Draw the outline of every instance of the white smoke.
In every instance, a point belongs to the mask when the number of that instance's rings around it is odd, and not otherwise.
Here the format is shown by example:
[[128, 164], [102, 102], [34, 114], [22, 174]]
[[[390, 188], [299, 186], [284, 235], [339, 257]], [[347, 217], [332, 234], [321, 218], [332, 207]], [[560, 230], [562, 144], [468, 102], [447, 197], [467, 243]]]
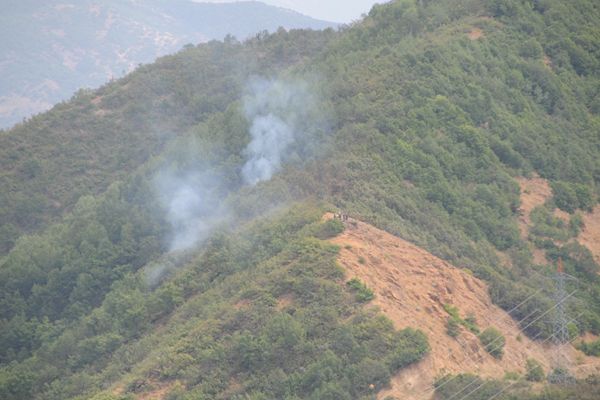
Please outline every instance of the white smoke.
[[147, 286], [154, 289], [165, 275], [171, 268], [170, 266], [162, 263], [153, 263], [145, 266], [144, 269], [144, 279]]
[[157, 195], [165, 211], [165, 216], [170, 228], [170, 233], [168, 237], [168, 252], [158, 261], [145, 265], [143, 273], [146, 284], [151, 288], [155, 288], [164, 278], [184, 264], [191, 254], [184, 252], [207, 240], [213, 231], [227, 222], [231, 216], [231, 212], [223, 202], [229, 191], [221, 185], [222, 179], [208, 166], [197, 171], [189, 171], [183, 172], [164, 169], [154, 177], [154, 187]]
[[222, 203], [224, 195], [219, 189], [219, 179], [206, 172], [189, 172], [184, 175], [178, 175], [173, 173], [163, 172], [156, 177], [156, 186], [161, 200], [166, 209], [166, 216], [171, 228], [169, 251], [187, 250], [207, 238], [216, 226], [225, 222], [229, 213]]
[[250, 130], [251, 140], [244, 152], [247, 160], [242, 169], [242, 175], [245, 183], [251, 185], [270, 179], [294, 153], [301, 149], [307, 142], [307, 123], [314, 108], [315, 104], [314, 98], [311, 94], [306, 83], [299, 81], [268, 80], [257, 77], [248, 86], [248, 92], [244, 99], [244, 113], [250, 124]]
[[[243, 151], [245, 162], [241, 171], [244, 185], [254, 186], [259, 182], [268, 180], [286, 164], [296, 160], [303, 160], [316, 153], [315, 148], [324, 144], [316, 138], [320, 129], [324, 126], [323, 119], [317, 116], [323, 114], [310, 92], [307, 82], [261, 79], [252, 79], [243, 101], [243, 111], [250, 124], [250, 142]], [[155, 263], [145, 268], [145, 276], [149, 286], [155, 286], [168, 272], [177, 268], [184, 256], [180, 252], [192, 248], [208, 238], [216, 228], [225, 224], [230, 220], [233, 213], [225, 204], [226, 197], [235, 189], [224, 184], [225, 180], [209, 164], [199, 167], [204, 162], [200, 154], [196, 144], [191, 143], [181, 148], [171, 166], [158, 173], [155, 178], [155, 190], [165, 210], [166, 219], [170, 226], [168, 262]], [[175, 171], [173, 165], [184, 165], [188, 163], [195, 166]]]

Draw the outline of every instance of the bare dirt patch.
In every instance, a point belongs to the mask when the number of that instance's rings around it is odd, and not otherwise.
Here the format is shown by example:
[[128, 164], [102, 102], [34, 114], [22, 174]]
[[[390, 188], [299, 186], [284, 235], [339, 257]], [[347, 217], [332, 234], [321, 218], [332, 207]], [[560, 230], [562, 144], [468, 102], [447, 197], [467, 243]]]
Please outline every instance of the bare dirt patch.
[[[533, 225], [530, 217], [533, 209], [544, 204], [552, 195], [552, 191], [548, 182], [544, 179], [538, 176], [532, 178], [518, 177], [516, 179], [520, 187], [521, 194], [520, 198], [521, 204], [519, 211], [520, 215], [518, 221], [521, 237], [524, 241], [528, 241], [529, 229]], [[548, 263], [544, 251], [530, 244], [530, 250], [533, 256], [533, 263], [542, 265]]]
[[584, 223], [584, 227], [577, 239], [580, 243], [588, 248], [592, 253], [596, 263], [600, 264], [600, 205], [597, 205], [591, 213], [586, 213], [582, 215]]
[[276, 308], [280, 311], [285, 309], [288, 308], [294, 304], [294, 297], [290, 294], [285, 294], [277, 299], [277, 303]]
[[154, 389], [148, 392], [142, 393], [136, 396], [136, 400], [162, 400], [171, 389], [174, 386], [175, 382], [164, 383], [160, 384]]
[[[536, 207], [544, 204], [552, 195], [552, 191], [548, 181], [538, 176], [531, 178], [520, 177], [516, 178], [521, 190], [521, 202], [519, 222], [519, 227], [522, 239], [527, 241], [530, 228], [532, 224], [530, 217], [532, 210]], [[587, 247], [592, 253], [596, 262], [600, 264], [600, 205], [597, 205], [592, 212], [582, 214], [584, 227], [577, 240], [581, 244]], [[530, 245], [534, 258], [535, 264], [548, 264], [547, 260], [543, 251]], [[557, 208], [553, 211], [554, 216], [561, 219], [566, 222], [570, 221], [570, 214]]]
[[[520, 210], [522, 215], [519, 222], [523, 224], [520, 225], [521, 233], [527, 233], [528, 229], [531, 225], [530, 215], [534, 208], [542, 205], [552, 197], [552, 190], [548, 181], [547, 180], [536, 175], [532, 178], [518, 177], [516, 178], [521, 190], [521, 205]], [[570, 214], [557, 208], [553, 212], [554, 216], [561, 219], [567, 223], [570, 219]]]
[[252, 302], [248, 299], [242, 299], [234, 304], [234, 308], [237, 310], [245, 309], [250, 307], [251, 303]]
[[[371, 304], [379, 307], [398, 329], [409, 327], [418, 328], [427, 335], [432, 351], [426, 358], [393, 377], [391, 386], [379, 392], [378, 399], [394, 396], [400, 399], [432, 399], [432, 384], [436, 378], [447, 373], [470, 372], [487, 377], [502, 378], [507, 371], [523, 372], [527, 358], [536, 358], [548, 370], [550, 363], [549, 348], [530, 340], [521, 334], [516, 322], [505, 312], [491, 302], [485, 283], [418, 247], [408, 242], [360, 221], [350, 219], [346, 224], [346, 230], [331, 241], [340, 246], [339, 262], [345, 269], [349, 278], [356, 277], [373, 289], [376, 295]], [[447, 313], [444, 309], [444, 304], [452, 304], [458, 308], [462, 317], [472, 313], [482, 330], [492, 325], [501, 330], [506, 338], [505, 354], [502, 360], [495, 359], [483, 349], [476, 335], [461, 327], [459, 338], [452, 338], [446, 334]], [[571, 359], [575, 360], [575, 349], [569, 348], [573, 355]]]
[[529, 228], [532, 225], [530, 217], [532, 211], [535, 207], [543, 205], [552, 195], [552, 191], [547, 181], [540, 177], [536, 176], [532, 178], [517, 177], [516, 179], [520, 187], [521, 193], [520, 199], [521, 199], [519, 226], [522, 238], [526, 239], [528, 234]]
[[476, 27], [472, 29], [467, 35], [470, 40], [476, 40], [484, 36], [484, 32], [479, 28]]

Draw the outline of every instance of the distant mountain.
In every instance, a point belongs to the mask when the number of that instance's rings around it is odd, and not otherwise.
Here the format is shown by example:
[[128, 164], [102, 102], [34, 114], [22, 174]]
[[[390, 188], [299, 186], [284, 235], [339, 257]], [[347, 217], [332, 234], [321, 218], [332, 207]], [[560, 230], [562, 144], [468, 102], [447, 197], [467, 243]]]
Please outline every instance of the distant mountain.
[[213, 39], [222, 39], [229, 33], [240, 40], [264, 30], [274, 31], [281, 27], [288, 29], [301, 28], [323, 29], [336, 24], [314, 19], [292, 11], [253, 1], [222, 4], [198, 3], [188, 0], [109, 0], [105, 1], [85, 0], [78, 1], [66, 0], [9, 0], [0, 18], [0, 128], [10, 126], [26, 117], [49, 108], [52, 104], [68, 98], [80, 87], [96, 87], [114, 77], [122, 76], [139, 64], [153, 61], [157, 57], [179, 50], [185, 44], [203, 42]]

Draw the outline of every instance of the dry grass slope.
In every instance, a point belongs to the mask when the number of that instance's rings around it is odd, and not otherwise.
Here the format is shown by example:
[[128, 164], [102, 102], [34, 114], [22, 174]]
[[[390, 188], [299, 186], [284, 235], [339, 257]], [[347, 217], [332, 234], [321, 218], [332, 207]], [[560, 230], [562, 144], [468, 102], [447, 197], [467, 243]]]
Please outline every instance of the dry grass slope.
[[[522, 335], [515, 321], [504, 311], [491, 303], [486, 284], [460, 269], [438, 258], [426, 251], [408, 242], [360, 221], [351, 219], [346, 224], [346, 231], [331, 241], [341, 247], [339, 262], [347, 272], [348, 278], [356, 277], [366, 283], [377, 294], [371, 304], [380, 308], [382, 312], [390, 318], [398, 329], [409, 327], [418, 328], [427, 334], [432, 350], [429, 356], [414, 366], [405, 369], [392, 379], [392, 386], [379, 393], [378, 398], [394, 396], [400, 399], [428, 399], [432, 397], [431, 386], [435, 378], [447, 373], [470, 372], [486, 377], [502, 378], [506, 372], [524, 372], [526, 360], [531, 357], [539, 360], [547, 371], [551, 363], [551, 348], [532, 341]], [[462, 327], [459, 337], [455, 339], [446, 334], [447, 313], [444, 308], [445, 304], [455, 305], [460, 311], [461, 317], [473, 314], [482, 330], [490, 326], [496, 326], [506, 336], [505, 356], [500, 360], [495, 359], [484, 350], [475, 334]], [[569, 348], [570, 358], [573, 362], [572, 368], [579, 374], [586, 375], [591, 371], [600, 371], [600, 363], [596, 360], [587, 358], [573, 348]]]

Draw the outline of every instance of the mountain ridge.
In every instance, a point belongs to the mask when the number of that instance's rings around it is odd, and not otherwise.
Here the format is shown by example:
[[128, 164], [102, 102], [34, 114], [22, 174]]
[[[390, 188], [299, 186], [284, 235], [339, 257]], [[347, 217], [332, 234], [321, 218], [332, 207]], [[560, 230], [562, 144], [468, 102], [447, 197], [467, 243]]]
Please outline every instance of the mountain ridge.
[[254, 1], [221, 4], [192, 2], [187, 0], [134, 2], [119, 0], [101, 3], [87, 1], [74, 3], [54, 0], [42, 3], [34, 1], [9, 5], [2, 19], [0, 34], [5, 39], [0, 46], [0, 70], [4, 77], [0, 83], [0, 127], [6, 128], [33, 114], [49, 109], [54, 104], [67, 99], [80, 88], [97, 87], [132, 70], [140, 64], [151, 62], [157, 58], [179, 50], [186, 44], [204, 42], [215, 39], [222, 40], [228, 33], [242, 40], [266, 30], [274, 31], [281, 26], [288, 29], [303, 28], [325, 29], [337, 25], [307, 17], [296, 12]]

